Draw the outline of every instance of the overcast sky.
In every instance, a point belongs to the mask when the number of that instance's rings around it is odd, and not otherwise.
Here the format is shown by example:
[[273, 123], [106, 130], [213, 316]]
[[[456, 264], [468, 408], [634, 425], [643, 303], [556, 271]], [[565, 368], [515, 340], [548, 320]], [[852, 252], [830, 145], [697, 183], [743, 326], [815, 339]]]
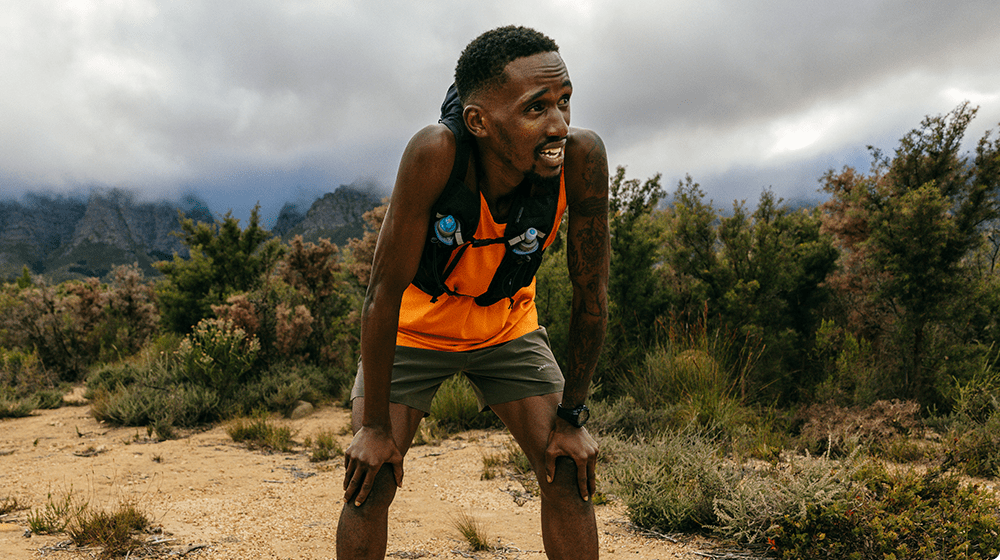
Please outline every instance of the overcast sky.
[[611, 166], [626, 165], [629, 177], [646, 178], [660, 171], [668, 190], [690, 173], [720, 207], [742, 198], [753, 204], [766, 187], [785, 198], [817, 197], [818, 179], [826, 169], [852, 165], [867, 171], [869, 143], [891, 152], [899, 138], [928, 115], [946, 114], [966, 99], [981, 108], [966, 139], [970, 149], [986, 129], [997, 129], [1000, 116], [1000, 3], [995, 0], [773, 0], [555, 0], [390, 2], [367, 0], [0, 0], [0, 199], [30, 191], [84, 193], [94, 186], [128, 188], [155, 198], [197, 193], [219, 214], [229, 209], [243, 219], [257, 200], [271, 221], [284, 201], [305, 200], [349, 182], [372, 181], [389, 191], [405, 143], [416, 130], [435, 120], [461, 48], [482, 31], [510, 23], [535, 27], [557, 40], [574, 84], [572, 124], [595, 130], [605, 139]]

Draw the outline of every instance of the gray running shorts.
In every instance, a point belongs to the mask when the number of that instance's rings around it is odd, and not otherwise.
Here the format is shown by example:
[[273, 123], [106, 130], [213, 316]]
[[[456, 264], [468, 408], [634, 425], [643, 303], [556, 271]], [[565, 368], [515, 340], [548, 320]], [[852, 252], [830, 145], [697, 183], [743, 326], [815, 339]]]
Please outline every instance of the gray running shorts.
[[[477, 350], [458, 352], [449, 352], [400, 346], [396, 346], [390, 391], [390, 402], [403, 404], [429, 414], [433, 397], [442, 383], [453, 375], [464, 372], [473, 387], [482, 410], [492, 405], [562, 391], [564, 386], [563, 375], [551, 351], [545, 329], [541, 327], [523, 336], [499, 345]], [[351, 399], [364, 396], [363, 370], [360, 361]]]

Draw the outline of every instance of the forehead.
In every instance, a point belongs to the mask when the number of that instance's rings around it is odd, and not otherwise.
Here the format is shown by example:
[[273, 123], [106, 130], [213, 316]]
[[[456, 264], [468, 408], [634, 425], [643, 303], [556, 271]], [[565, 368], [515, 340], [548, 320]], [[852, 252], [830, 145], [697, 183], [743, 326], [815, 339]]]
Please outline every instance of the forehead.
[[510, 62], [505, 69], [506, 80], [498, 90], [505, 102], [516, 102], [522, 98], [535, 96], [544, 91], [556, 91], [571, 87], [568, 71], [561, 57], [558, 52], [546, 52], [516, 59]]

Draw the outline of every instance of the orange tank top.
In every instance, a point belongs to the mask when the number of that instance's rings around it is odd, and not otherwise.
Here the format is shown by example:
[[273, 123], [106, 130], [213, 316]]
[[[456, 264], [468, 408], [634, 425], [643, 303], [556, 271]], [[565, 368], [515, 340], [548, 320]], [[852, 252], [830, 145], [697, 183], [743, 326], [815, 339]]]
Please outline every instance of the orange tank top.
[[[433, 304], [430, 296], [412, 284], [405, 290], [402, 298], [396, 344], [402, 346], [445, 351], [463, 351], [479, 349], [510, 341], [539, 328], [535, 304], [535, 279], [531, 284], [519, 290], [511, 300], [503, 299], [488, 307], [476, 305], [473, 297], [442, 294]], [[468, 249], [448, 279], [452, 289], [461, 294], [480, 294], [486, 291], [504, 255], [505, 244], [492, 244]], [[484, 197], [480, 194], [480, 217], [475, 239], [487, 239], [503, 237], [505, 225], [494, 221]], [[565, 182], [562, 176], [553, 233], [557, 232], [566, 206]], [[548, 247], [555, 238], [554, 233], [545, 240], [544, 247]]]

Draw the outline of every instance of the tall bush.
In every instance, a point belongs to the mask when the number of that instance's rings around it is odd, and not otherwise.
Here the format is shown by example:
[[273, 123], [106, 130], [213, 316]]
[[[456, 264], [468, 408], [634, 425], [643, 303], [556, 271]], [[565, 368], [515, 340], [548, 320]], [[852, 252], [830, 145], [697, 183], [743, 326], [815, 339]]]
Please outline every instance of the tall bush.
[[158, 288], [161, 312], [165, 326], [174, 332], [187, 333], [201, 320], [212, 316], [212, 305], [220, 305], [231, 295], [255, 289], [263, 283], [284, 251], [283, 246], [259, 225], [259, 206], [252, 210], [247, 228], [241, 229], [238, 220], [227, 213], [221, 222], [209, 224], [201, 222], [196, 224], [190, 219], [182, 219], [180, 237], [191, 253], [186, 260], [175, 253], [173, 260], [156, 263], [156, 267], [164, 274], [165, 278]]
[[821, 183], [831, 199], [823, 205], [825, 230], [834, 235], [843, 252], [838, 272], [830, 277], [830, 285], [836, 289], [848, 329], [869, 340], [886, 359], [881, 380], [885, 397], [912, 398], [941, 409], [949, 406], [937, 382], [946, 367], [945, 360], [951, 350], [978, 340], [996, 340], [992, 332], [967, 330], [979, 305], [968, 305], [970, 297], [983, 294], [975, 286], [975, 265], [970, 258], [981, 245], [984, 226], [997, 219], [1000, 188], [1000, 143], [987, 132], [980, 140], [972, 157], [961, 153], [961, 142], [977, 111], [966, 102], [947, 114], [924, 118], [919, 127], [904, 135], [891, 158], [872, 148], [873, 164], [867, 175], [850, 168], [826, 173]]
[[0, 306], [1, 344], [35, 353], [46, 369], [56, 372], [61, 381], [74, 381], [82, 377], [88, 367], [94, 363], [126, 357], [138, 351], [157, 329], [158, 317], [152, 283], [146, 282], [138, 266], [115, 266], [110, 284], [104, 284], [94, 278], [51, 286], [40, 277], [22, 288], [5, 287], [5, 303]]

